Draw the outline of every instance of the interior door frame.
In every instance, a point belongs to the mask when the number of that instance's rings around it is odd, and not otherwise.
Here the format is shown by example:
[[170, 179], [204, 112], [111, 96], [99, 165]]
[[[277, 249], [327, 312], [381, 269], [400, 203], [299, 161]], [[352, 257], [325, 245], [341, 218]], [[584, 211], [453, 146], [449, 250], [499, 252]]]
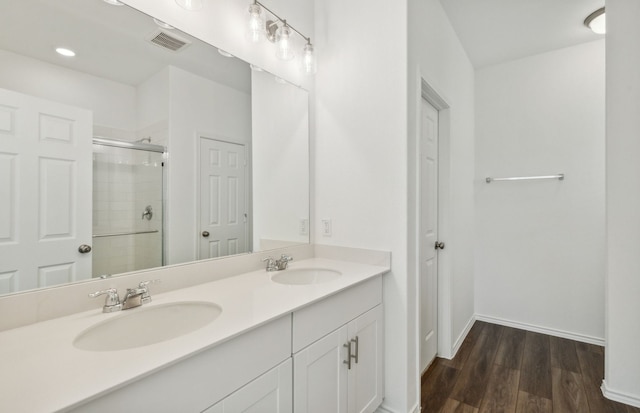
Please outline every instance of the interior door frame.
[[247, 240], [247, 252], [253, 251], [252, 222], [252, 209], [253, 201], [251, 196], [252, 192], [252, 186], [251, 149], [247, 143], [224, 136], [213, 134], [197, 133], [196, 158], [196, 204], [195, 253], [198, 260], [202, 259], [200, 256], [200, 250], [201, 210], [201, 195], [200, 191], [201, 185], [200, 173], [201, 169], [201, 140], [205, 139], [243, 146], [245, 159], [245, 208], [247, 215], [247, 221], [245, 227], [245, 236]]
[[[411, 162], [415, 166], [411, 170], [410, 193], [410, 217], [409, 226], [415, 228], [420, 221], [420, 192], [421, 188], [419, 163], [421, 131], [420, 123], [421, 119], [420, 115], [422, 100], [425, 100], [437, 110], [439, 119], [438, 131], [438, 238], [448, 244], [444, 253], [438, 253], [437, 281], [438, 285], [437, 300], [437, 318], [438, 340], [436, 356], [450, 358], [452, 353], [451, 325], [452, 321], [451, 308], [451, 240], [447, 238], [450, 233], [449, 227], [450, 187], [450, 139], [451, 107], [450, 102], [443, 94], [436, 90], [418, 69], [418, 87], [415, 94], [416, 122], [413, 140], [410, 145], [414, 149]], [[409, 271], [414, 274], [413, 281], [415, 288], [415, 369], [417, 373], [417, 388], [420, 389], [420, 347], [422, 340], [420, 336], [420, 295], [419, 258], [420, 238], [419, 231], [409, 228], [409, 235]]]

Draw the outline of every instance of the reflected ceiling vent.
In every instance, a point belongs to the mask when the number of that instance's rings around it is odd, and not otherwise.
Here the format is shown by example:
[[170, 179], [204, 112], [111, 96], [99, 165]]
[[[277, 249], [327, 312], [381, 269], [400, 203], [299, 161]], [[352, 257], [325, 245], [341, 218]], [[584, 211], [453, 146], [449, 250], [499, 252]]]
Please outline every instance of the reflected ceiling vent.
[[158, 30], [151, 35], [148, 40], [155, 45], [171, 51], [176, 52], [183, 50], [191, 44], [191, 42], [172, 33], [168, 33], [162, 30]]

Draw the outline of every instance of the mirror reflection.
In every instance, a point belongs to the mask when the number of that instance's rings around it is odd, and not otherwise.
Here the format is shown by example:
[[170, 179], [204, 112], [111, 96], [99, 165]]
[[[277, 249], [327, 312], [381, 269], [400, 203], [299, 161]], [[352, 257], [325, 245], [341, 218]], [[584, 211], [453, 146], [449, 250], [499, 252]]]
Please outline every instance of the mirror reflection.
[[160, 266], [309, 242], [309, 184], [308, 93], [246, 63], [127, 6], [113, 6], [102, 0], [4, 0], [0, 5], [0, 257], [0, 295]]

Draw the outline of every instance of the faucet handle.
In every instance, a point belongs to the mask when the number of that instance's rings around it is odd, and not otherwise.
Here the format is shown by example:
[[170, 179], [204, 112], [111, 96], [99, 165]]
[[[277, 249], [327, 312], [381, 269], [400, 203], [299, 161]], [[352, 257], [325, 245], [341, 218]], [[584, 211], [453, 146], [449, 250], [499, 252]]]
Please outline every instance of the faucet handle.
[[276, 262], [272, 257], [268, 257], [263, 259], [262, 260], [262, 261], [267, 263], [266, 270], [267, 271], [269, 272], [277, 270], [276, 266]]
[[151, 302], [151, 297], [150, 295], [148, 286], [151, 284], [157, 284], [161, 283], [161, 279], [154, 279], [156, 280], [151, 280], [139, 282], [138, 289], [142, 291], [142, 295], [141, 300], [142, 300], [142, 304], [145, 304]]
[[119, 298], [118, 293], [116, 288], [112, 288], [88, 294], [89, 298], [94, 298], [103, 295], [108, 295], [105, 299], [105, 303], [103, 307], [103, 312], [107, 313], [109, 312], [118, 311], [122, 309], [122, 305]]
[[290, 256], [285, 254], [282, 254], [280, 260], [283, 262], [288, 262], [293, 261], [293, 257]]

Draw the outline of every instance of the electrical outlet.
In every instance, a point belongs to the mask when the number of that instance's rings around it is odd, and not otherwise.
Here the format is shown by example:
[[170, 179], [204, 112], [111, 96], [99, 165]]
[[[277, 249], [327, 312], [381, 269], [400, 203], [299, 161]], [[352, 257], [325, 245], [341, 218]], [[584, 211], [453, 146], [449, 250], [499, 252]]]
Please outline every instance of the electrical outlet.
[[324, 236], [331, 237], [332, 235], [332, 226], [331, 219], [322, 219], [321, 222], [321, 227], [322, 235]]
[[309, 233], [309, 220], [306, 218], [301, 218], [299, 222], [299, 234], [302, 235], [308, 235]]

